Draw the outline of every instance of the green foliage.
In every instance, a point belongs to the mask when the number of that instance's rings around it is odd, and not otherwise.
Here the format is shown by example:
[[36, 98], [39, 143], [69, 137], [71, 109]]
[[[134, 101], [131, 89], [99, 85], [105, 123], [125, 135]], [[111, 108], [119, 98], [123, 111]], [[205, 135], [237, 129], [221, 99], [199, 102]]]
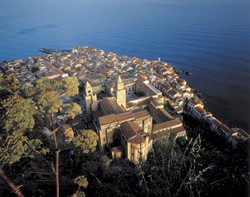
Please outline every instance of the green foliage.
[[73, 197], [85, 197], [86, 196], [84, 192], [83, 191], [80, 191], [76, 192], [76, 193], [71, 196]]
[[52, 91], [48, 91], [42, 92], [39, 96], [39, 98], [37, 102], [39, 106], [40, 110], [44, 110], [49, 113], [54, 113], [60, 111], [62, 109], [61, 104], [62, 106], [62, 101], [58, 92], [54, 90], [50, 90]]
[[[39, 95], [38, 103], [41, 110], [45, 110], [46, 112], [53, 113], [57, 112], [61, 110], [62, 102], [60, 98], [60, 94], [64, 93], [69, 96], [74, 96], [79, 93], [78, 87], [79, 85], [78, 79], [75, 77], [67, 77], [62, 80], [58, 81], [59, 80], [51, 80], [47, 78], [42, 78], [38, 80], [35, 88]], [[66, 110], [71, 118], [74, 118], [74, 116], [80, 113], [81, 113], [80, 108], [77, 104], [71, 104], [66, 107]]]
[[67, 104], [64, 110], [65, 110], [65, 111], [68, 115], [69, 118], [74, 119], [76, 115], [78, 115], [82, 113], [81, 106], [76, 103], [69, 103], [71, 104]]
[[94, 131], [90, 130], [82, 130], [79, 135], [74, 138], [74, 142], [77, 148], [78, 146], [84, 154], [87, 154], [92, 152], [95, 151], [97, 144], [98, 137], [96, 133]]
[[87, 188], [88, 184], [88, 181], [86, 177], [84, 176], [79, 176], [74, 179], [74, 183], [78, 185], [80, 187]]
[[23, 156], [28, 148], [27, 144], [22, 143], [28, 140], [27, 139], [27, 138], [19, 134], [20, 135], [9, 135], [3, 143], [3, 146], [1, 146], [0, 151], [0, 161], [2, 165], [8, 164], [12, 164], [20, 160], [21, 156]]
[[[200, 136], [187, 140], [182, 137], [172, 141], [168, 141], [164, 138], [156, 141], [147, 161], [138, 167], [132, 164], [127, 160], [115, 160], [109, 162], [101, 156], [92, 157], [100, 153], [87, 154], [96, 150], [98, 135], [93, 130], [82, 130], [69, 144], [65, 143], [65, 138], [61, 137], [58, 130], [57, 137], [57, 143], [60, 154], [60, 163], [60, 178], [62, 195], [69, 196], [75, 192], [77, 183], [78, 189], [74, 196], [86, 196], [82, 191], [78, 191], [80, 187], [85, 188], [86, 195], [101, 196], [215, 196], [243, 196], [249, 182], [249, 172], [248, 167], [249, 163], [248, 152], [244, 149], [219, 149], [211, 145]], [[44, 196], [54, 195], [54, 187], [50, 186], [54, 184], [54, 168], [52, 162], [56, 152], [51, 151], [51, 142], [45, 141], [43, 145], [36, 137], [35, 132], [19, 132], [34, 128], [34, 103], [29, 99], [25, 99], [18, 95], [19, 87], [18, 80], [11, 76], [0, 75], [0, 90], [8, 93], [1, 103], [4, 127], [0, 136], [0, 167], [12, 175], [14, 182], [22, 181], [24, 192], [29, 191], [26, 196], [37, 196], [37, 189]], [[61, 110], [62, 104], [60, 94], [65, 93], [69, 96], [73, 96], [78, 93], [79, 81], [74, 77], [69, 77], [60, 81], [43, 78], [37, 81], [36, 87], [28, 86], [24, 88], [28, 97], [36, 96], [38, 105], [44, 114], [49, 113], [53, 114]], [[81, 107], [75, 103], [66, 105], [65, 110], [72, 119], [81, 112]], [[137, 96], [144, 96], [146, 91], [138, 89]], [[36, 153], [36, 159], [29, 159]], [[10, 173], [10, 169], [15, 169], [15, 173]], [[75, 146], [80, 151], [74, 151]], [[20, 176], [24, 174], [25, 178]]]
[[15, 94], [13, 95], [12, 95], [4, 101], [2, 103], [6, 111], [3, 118], [5, 120], [5, 124], [4, 128], [8, 131], [21, 131], [21, 132], [27, 129], [31, 129], [33, 128], [35, 123], [34, 120], [33, 116], [35, 113], [35, 109], [34, 111], [35, 106], [32, 100], [30, 99], [25, 99], [20, 96], [21, 95]]
[[19, 81], [15, 76], [11, 75], [6, 75], [0, 74], [0, 90], [4, 90], [8, 91], [12, 93], [17, 92], [15, 91], [19, 90], [20, 86], [20, 82]]
[[141, 97], [146, 96], [146, 93], [144, 89], [140, 87], [139, 87], [136, 92], [138, 97]]
[[63, 91], [63, 84], [62, 80], [52, 80], [45, 77], [42, 78], [38, 80], [36, 85], [36, 89], [41, 92], [53, 90], [57, 91], [58, 93], [62, 93]]
[[72, 76], [68, 77], [67, 77], [62, 80], [64, 87], [64, 91], [66, 95], [70, 96], [74, 96], [78, 94], [79, 92], [79, 88], [80, 84], [77, 78], [78, 77]]
[[36, 94], [36, 90], [34, 86], [30, 83], [26, 83], [26, 85], [25, 83], [23, 87], [24, 95], [28, 98], [30, 98]]
[[12, 164], [19, 161], [21, 157], [32, 157], [33, 153], [33, 151], [35, 148], [39, 148], [41, 145], [41, 141], [39, 140], [29, 140], [28, 137], [25, 136], [21, 133], [16, 133], [18, 134], [8, 135], [7, 135], [6, 139], [1, 139], [0, 142], [0, 165], [1, 167], [7, 164], [11, 165]]
[[44, 78], [40, 78], [38, 81], [37, 79], [36, 88], [42, 90], [40, 91], [45, 91], [51, 89], [52, 89], [52, 80], [51, 80], [47, 78], [43, 77]]

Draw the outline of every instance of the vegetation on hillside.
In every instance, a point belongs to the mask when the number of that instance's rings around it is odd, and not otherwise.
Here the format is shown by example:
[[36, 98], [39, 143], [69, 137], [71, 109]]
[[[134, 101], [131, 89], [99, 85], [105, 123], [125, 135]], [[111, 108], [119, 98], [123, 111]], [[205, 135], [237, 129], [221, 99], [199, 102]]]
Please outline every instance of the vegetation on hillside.
[[[163, 138], [155, 142], [146, 162], [135, 165], [131, 163], [126, 159], [121, 160], [111, 160], [106, 156], [96, 150], [98, 137], [96, 133], [91, 130], [76, 130], [70, 140], [65, 140], [59, 131], [61, 126], [55, 123], [55, 115], [63, 111], [68, 115], [68, 122], [81, 113], [81, 107], [75, 103], [64, 105], [60, 95], [64, 94], [73, 98], [78, 92], [79, 84], [75, 77], [60, 81], [50, 80], [44, 78], [40, 79], [35, 86], [28, 86], [22, 87], [15, 77], [0, 75], [0, 114], [1, 118], [0, 125], [0, 196], [85, 196], [247, 196], [249, 183], [249, 168], [248, 145], [242, 144], [234, 149], [226, 144], [219, 147], [214, 141], [212, 133], [205, 132], [204, 127], [193, 128], [189, 125], [190, 130], [194, 130], [195, 134], [186, 139], [182, 137], [176, 139], [172, 136], [170, 140]], [[44, 131], [45, 127], [51, 135], [47, 135]]]

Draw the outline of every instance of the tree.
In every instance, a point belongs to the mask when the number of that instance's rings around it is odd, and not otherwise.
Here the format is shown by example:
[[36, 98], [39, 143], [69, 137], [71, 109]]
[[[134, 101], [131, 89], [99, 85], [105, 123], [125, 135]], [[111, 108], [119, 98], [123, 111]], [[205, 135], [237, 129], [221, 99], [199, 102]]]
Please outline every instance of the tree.
[[8, 177], [4, 174], [4, 172], [0, 167], [0, 177], [2, 177], [2, 179], [6, 181], [6, 182], [15, 194], [19, 197], [24, 197], [23, 193], [22, 192], [19, 187], [14, 184], [14, 183], [10, 181]]
[[35, 107], [34, 102], [30, 99], [25, 99], [19, 95], [18, 94], [14, 94], [2, 102], [2, 104], [5, 110], [5, 113], [3, 117], [2, 117], [5, 122], [4, 128], [9, 132], [22, 132], [26, 130], [27, 129], [31, 129], [33, 128], [35, 124], [33, 116], [35, 113]]
[[[48, 113], [52, 116], [55, 113], [61, 110], [62, 108], [62, 101], [58, 92], [54, 90], [49, 90], [42, 92], [39, 96], [39, 98], [37, 102], [38, 105], [40, 110], [46, 112], [44, 113]], [[50, 123], [53, 124], [53, 122]]]
[[54, 128], [54, 113], [59, 111], [61, 109], [62, 101], [58, 92], [54, 90], [49, 90], [47, 91], [43, 91], [40, 95], [38, 101], [39, 107], [41, 110], [49, 113], [51, 118], [50, 120], [51, 124], [51, 131], [53, 135], [54, 142], [56, 155], [56, 164], [55, 171], [56, 181], [56, 185], [57, 197], [59, 197], [59, 151], [56, 133], [57, 131], [58, 130]]
[[36, 148], [40, 148], [42, 144], [40, 140], [29, 140], [28, 137], [24, 136], [23, 133], [19, 132], [12, 135], [6, 134], [7, 135], [2, 135], [0, 139], [0, 177], [2, 177], [7, 183], [11, 189], [15, 192], [18, 197], [23, 197], [23, 195], [21, 191], [18, 186], [17, 186], [12, 182], [9, 179], [5, 174], [3, 168], [7, 165], [11, 165], [17, 162], [23, 157], [33, 157], [33, 153]]
[[70, 96], [74, 96], [78, 94], [79, 92], [79, 86], [80, 84], [78, 80], [75, 76], [69, 76], [71, 77], [67, 77], [62, 80], [64, 88], [64, 91], [66, 95]]
[[69, 105], [68, 103], [64, 109], [70, 119], [74, 119], [76, 115], [78, 115], [82, 113], [81, 106], [76, 103], [70, 103]]
[[[5, 133], [0, 140], [0, 165], [4, 166], [4, 168], [0, 168], [1, 172], [0, 175], [15, 191], [19, 191], [17, 186], [10, 181], [6, 179], [8, 175], [8, 165], [13, 165], [12, 169], [16, 167], [21, 171], [13, 181], [19, 180], [20, 176], [24, 173], [27, 181], [35, 186], [34, 188], [39, 188], [40, 181], [51, 181], [50, 184], [54, 182], [53, 178], [55, 177], [56, 183], [56, 192], [58, 197], [60, 189], [59, 178], [59, 159], [61, 163], [64, 157], [60, 158], [60, 154], [71, 156], [67, 150], [75, 147], [78, 151], [75, 152], [83, 155], [94, 151], [97, 145], [98, 137], [94, 131], [81, 131], [70, 143], [65, 143], [59, 132], [59, 128], [57, 128], [54, 119], [56, 113], [62, 110], [63, 103], [61, 99], [61, 94], [66, 93], [70, 96], [73, 96], [78, 93], [78, 81], [75, 77], [70, 80], [63, 80], [59, 81], [55, 80], [50, 80], [46, 78], [43, 78], [38, 80], [34, 86], [28, 86], [23, 88], [25, 95], [30, 99], [24, 99], [21, 95], [22, 91], [9, 92], [6, 98], [1, 103], [5, 129], [3, 130]], [[42, 117], [40, 121], [51, 124], [48, 128], [53, 136], [52, 146], [56, 148], [51, 148], [51, 143], [45, 135], [40, 135], [39, 139], [43, 140], [42, 149], [39, 148], [39, 143], [33, 138], [37, 138], [37, 132], [26, 132], [33, 128], [35, 123], [33, 115], [38, 112]], [[64, 109], [68, 116], [72, 119], [81, 112], [81, 107], [75, 103], [69, 103]], [[25, 157], [33, 157], [33, 153], [41, 155], [41, 157], [31, 160]], [[37, 162], [39, 160], [40, 161], [44, 160], [46, 165], [39, 166]], [[40, 169], [41, 167], [53, 169], [49, 171]], [[48, 147], [50, 150], [48, 155], [42, 156], [42, 154], [48, 152]], [[19, 164], [24, 162], [28, 164], [23, 167]], [[53, 156], [54, 164], [51, 164], [51, 156]], [[75, 173], [71, 178], [76, 177], [79, 173]], [[61, 181], [64, 181], [65, 177], [61, 175]], [[71, 179], [68, 184], [74, 184]], [[34, 99], [36, 106], [35, 105], [31, 99]], [[28, 186], [26, 190], [31, 191]], [[16, 131], [15, 136], [12, 131]], [[32, 165], [32, 169], [28, 167]], [[24, 183], [23, 185], [29, 185]], [[21, 192], [19, 196], [22, 196]], [[38, 171], [34, 169], [39, 169]]]
[[20, 159], [24, 157], [33, 157], [33, 153], [35, 149], [41, 146], [41, 141], [36, 139], [30, 140], [25, 134], [25, 130], [33, 128], [35, 124], [33, 116], [35, 112], [35, 105], [31, 99], [24, 99], [19, 93], [20, 84], [18, 80], [13, 76], [8, 76], [0, 75], [0, 88], [1, 94], [3, 100], [0, 102], [2, 109], [1, 111], [2, 113], [1, 119], [3, 120], [3, 124], [1, 125], [0, 148], [0, 176], [9, 186], [17, 196], [22, 197], [23, 195], [20, 189], [9, 179], [4, 170], [5, 166], [9, 167], [15, 163], [19, 162]]
[[146, 96], [146, 93], [144, 89], [140, 87], [139, 87], [136, 92], [137, 96], [140, 97]]
[[20, 83], [18, 79], [15, 76], [11, 75], [6, 75], [0, 74], [0, 90], [4, 90], [8, 92], [13, 93], [17, 91], [20, 87]]
[[75, 196], [77, 197], [83, 195], [81, 196], [85, 196], [85, 194], [81, 191], [79, 191], [81, 187], [86, 188], [87, 188], [88, 184], [88, 181], [86, 177], [84, 176], [79, 176], [77, 177], [73, 180], [76, 185], [77, 183], [78, 187], [78, 188], [76, 192], [73, 196], [73, 197]]
[[[52, 80], [45, 78], [38, 80], [36, 87], [37, 88], [37, 92], [39, 92], [38, 100], [37, 102], [41, 111], [43, 111], [43, 112], [45, 116], [48, 112], [50, 114], [51, 132], [52, 132], [55, 148], [56, 157], [55, 166], [56, 188], [57, 197], [59, 197], [59, 152], [60, 154], [59, 146], [57, 138], [57, 132], [58, 128], [55, 128], [54, 123], [54, 114], [59, 111], [62, 110], [62, 106], [63, 102], [60, 98], [60, 94], [64, 92], [65, 93], [69, 96], [73, 96], [77, 94], [78, 93], [78, 89], [79, 83], [76, 77], [69, 77], [64, 79], [62, 81]], [[72, 104], [65, 108], [69, 114], [71, 118], [75, 116], [76, 114], [81, 112], [80, 111], [79, 106], [76, 104]]]
[[23, 88], [24, 96], [27, 98], [32, 98], [36, 93], [36, 89], [35, 91], [34, 85], [30, 84], [32, 83], [27, 83], [25, 84], [24, 84], [22, 88]]
[[80, 135], [76, 136], [74, 140], [75, 145], [80, 148], [81, 151], [85, 154], [87, 154], [94, 151], [96, 149], [98, 138], [97, 134], [94, 131], [90, 130], [82, 130], [81, 132], [80, 130]]
[[55, 129], [54, 126], [54, 114], [62, 109], [62, 100], [60, 99], [60, 95], [58, 92], [58, 87], [60, 87], [60, 84], [46, 78], [41, 78], [43, 79], [38, 80], [36, 87], [38, 92], [40, 92], [37, 103], [39, 107], [39, 108], [46, 116], [47, 112], [50, 116], [50, 119], [51, 127], [50, 127], [53, 137], [55, 147], [56, 159], [55, 175], [56, 181], [56, 185], [57, 197], [59, 197], [59, 150], [56, 133], [58, 129], [59, 128]]
[[78, 176], [78, 177], [74, 179], [74, 183], [76, 183], [79, 187], [80, 189], [80, 187], [87, 188], [88, 184], [87, 178], [84, 176]]

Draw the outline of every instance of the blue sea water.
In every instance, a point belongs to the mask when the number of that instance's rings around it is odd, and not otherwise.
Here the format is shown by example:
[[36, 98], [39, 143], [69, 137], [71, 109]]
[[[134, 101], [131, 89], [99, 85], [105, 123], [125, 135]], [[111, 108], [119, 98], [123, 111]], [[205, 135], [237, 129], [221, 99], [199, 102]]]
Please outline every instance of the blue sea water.
[[112, 0], [102, 1], [94, 0], [90, 1], [84, 0], [45, 0], [41, 1], [35, 0], [0, 0], [0, 60], [25, 59], [29, 56], [39, 55], [38, 48], [69, 49], [78, 45], [82, 46], [86, 45], [107, 51], [111, 51], [121, 55], [136, 56], [141, 58], [154, 59], [161, 57], [161, 59], [183, 70], [193, 72], [192, 76], [183, 76], [191, 86], [202, 92], [205, 98], [207, 109], [212, 112], [215, 116], [230, 126], [237, 126], [249, 131], [250, 71], [250, 3], [246, 0], [233, 1], [229, 0], [208, 1], [186, 0], [173, 1], [169, 0], [126, 0]]

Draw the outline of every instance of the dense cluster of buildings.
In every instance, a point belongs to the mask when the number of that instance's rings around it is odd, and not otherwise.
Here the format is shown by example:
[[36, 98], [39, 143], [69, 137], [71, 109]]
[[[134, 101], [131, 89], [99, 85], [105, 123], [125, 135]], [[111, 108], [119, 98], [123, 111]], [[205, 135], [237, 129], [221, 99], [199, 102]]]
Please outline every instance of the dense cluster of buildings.
[[[172, 132], [178, 136], [185, 136], [185, 130], [180, 120], [171, 116], [164, 108], [164, 100], [161, 92], [149, 83], [145, 76], [139, 75], [137, 80], [130, 84], [132, 89], [129, 93], [130, 86], [126, 87], [120, 76], [118, 76], [114, 87], [113, 85], [107, 86], [107, 92], [114, 92], [108, 96], [102, 99], [97, 99], [97, 93], [93, 91], [92, 85], [87, 80], [85, 87], [85, 102], [88, 122], [92, 121], [99, 135], [99, 148], [103, 151], [107, 149], [110, 150], [113, 156], [118, 158], [124, 156], [134, 163], [139, 163], [139, 162], [147, 159], [148, 153], [151, 149], [153, 141], [163, 137], [168, 137]], [[137, 96], [138, 92], [141, 88], [144, 92], [142, 97]], [[128, 97], [131, 100], [127, 100]]]
[[230, 143], [234, 146], [235, 146], [239, 143], [243, 142], [249, 139], [250, 135], [243, 130], [244, 129], [238, 128], [230, 128], [212, 115], [212, 113], [208, 112], [204, 109], [204, 105], [200, 99], [196, 98], [191, 98], [187, 103], [187, 107], [186, 112], [196, 119], [209, 125], [210, 129], [227, 140]]
[[[249, 135], [244, 130], [237, 128], [230, 128], [221, 122], [204, 109], [203, 103], [194, 93], [191, 87], [187, 84], [185, 80], [181, 79], [172, 66], [159, 60], [150, 60], [124, 56], [119, 56], [111, 52], [106, 53], [102, 50], [86, 47], [75, 47], [70, 51], [54, 52], [46, 56], [30, 57], [26, 61], [20, 60], [7, 62], [3, 62], [0, 67], [0, 72], [17, 77], [24, 87], [27, 85], [32, 86], [40, 78], [45, 77], [59, 80], [69, 76], [76, 76], [84, 89], [84, 97], [85, 103], [80, 105], [86, 110], [86, 116], [87, 122], [92, 124], [94, 129], [99, 133], [99, 146], [100, 150], [110, 149], [114, 157], [126, 157], [133, 162], [137, 163], [141, 160], [145, 160], [154, 140], [168, 136], [171, 132], [180, 135], [185, 135], [185, 130], [180, 120], [171, 116], [164, 108], [166, 105], [178, 114], [186, 113], [193, 117], [201, 122], [206, 122], [214, 132], [225, 137], [227, 141], [234, 145], [249, 139]], [[68, 124], [65, 128], [70, 129]]]

